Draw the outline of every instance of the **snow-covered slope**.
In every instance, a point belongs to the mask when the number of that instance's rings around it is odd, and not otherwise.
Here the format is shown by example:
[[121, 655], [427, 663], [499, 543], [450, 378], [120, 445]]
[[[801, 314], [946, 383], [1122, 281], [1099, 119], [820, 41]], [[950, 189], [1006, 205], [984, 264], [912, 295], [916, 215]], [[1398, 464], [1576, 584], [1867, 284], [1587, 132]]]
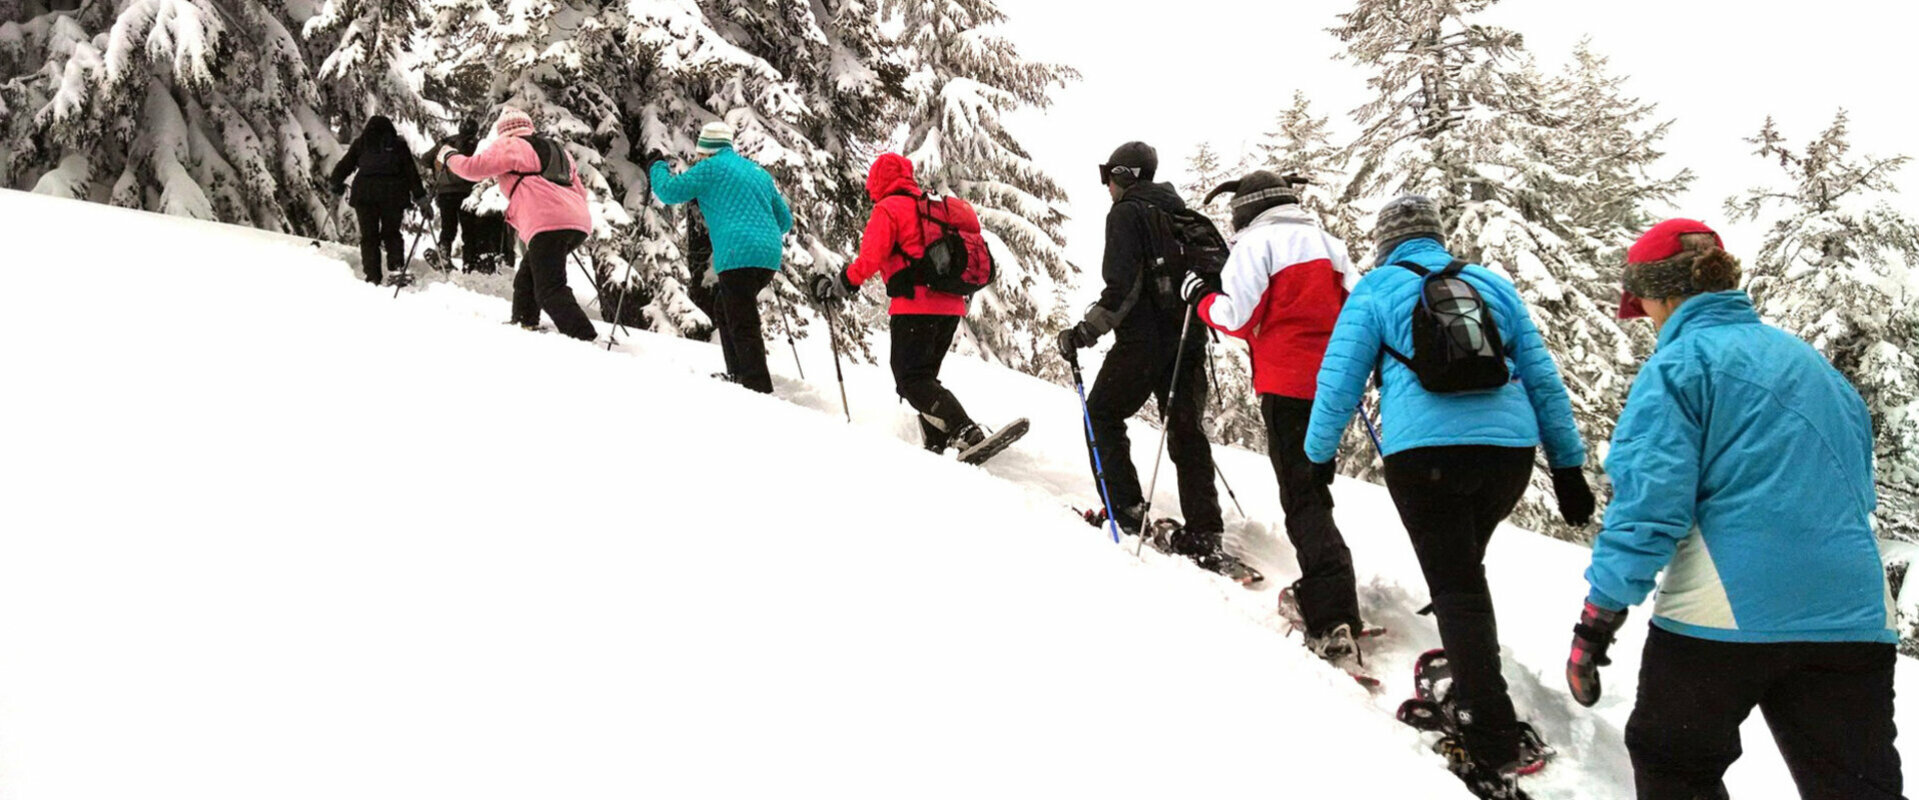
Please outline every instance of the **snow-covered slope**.
[[[829, 353], [803, 348], [810, 383], [796, 380], [790, 354], [772, 351], [780, 397], [763, 398], [706, 377], [720, 362], [711, 345], [637, 334], [612, 353], [507, 326], [500, 298], [438, 282], [400, 296], [357, 282], [336, 251], [249, 231], [0, 191], [11, 279], [0, 370], [7, 377], [0, 566], [0, 797], [41, 798], [1012, 797], [1468, 797], [1390, 712], [1408, 692], [1410, 659], [1436, 642], [1410, 550], [1383, 489], [1342, 481], [1339, 518], [1355, 550], [1369, 614], [1394, 630], [1374, 656], [1389, 689], [1376, 699], [1307, 654], [1273, 616], [1273, 589], [1254, 593], [1150, 551], [1142, 561], [1069, 515], [1068, 506], [1094, 504], [1073, 392], [955, 356], [946, 379], [982, 420], [1031, 417], [1034, 433], [983, 471], [925, 454], [883, 368], [846, 365], [854, 424], [842, 419]], [[1629, 711], [1641, 626], [1623, 644], [1596, 714], [1572, 706], [1559, 676], [1582, 591], [1583, 550], [1512, 529], [1494, 540], [1490, 563], [1517, 701], [1563, 754], [1528, 786], [1538, 798], [1630, 797], [1620, 730]], [[1294, 577], [1264, 456], [1221, 449], [1220, 461], [1251, 521], [1229, 512], [1232, 540], [1280, 586]], [[1791, 797], [1790, 783], [1761, 728], [1731, 777], [1735, 797]], [[1141, 427], [1134, 439], [1142, 463], [1157, 434]], [[1160, 506], [1177, 509], [1168, 479]]]

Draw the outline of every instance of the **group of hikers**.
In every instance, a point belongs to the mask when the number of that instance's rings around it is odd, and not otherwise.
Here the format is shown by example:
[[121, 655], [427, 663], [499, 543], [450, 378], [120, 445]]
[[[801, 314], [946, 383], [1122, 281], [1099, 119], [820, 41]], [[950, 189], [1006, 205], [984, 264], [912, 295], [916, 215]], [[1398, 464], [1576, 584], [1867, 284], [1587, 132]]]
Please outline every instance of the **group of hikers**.
[[[1137, 141], [1120, 146], [1099, 169], [1110, 195], [1100, 297], [1080, 322], [1058, 333], [1059, 351], [1078, 375], [1078, 351], [1115, 338], [1085, 401], [1090, 470], [1104, 507], [1093, 521], [1136, 536], [1152, 524], [1125, 427], [1150, 397], [1159, 399], [1184, 520], [1167, 548], [1217, 572], [1232, 566], [1205, 432], [1204, 328], [1246, 341], [1286, 527], [1302, 577], [1288, 589], [1312, 651], [1337, 664], [1359, 658], [1362, 618], [1352, 557], [1333, 515], [1337, 449], [1370, 384], [1377, 388], [1385, 482], [1422, 568], [1452, 680], [1444, 702], [1458, 735], [1450, 766], [1480, 798], [1525, 798], [1516, 778], [1533, 758], [1503, 675], [1494, 605], [1483, 562], [1489, 539], [1526, 493], [1542, 446], [1560, 511], [1571, 525], [1588, 525], [1596, 507], [1570, 397], [1524, 298], [1506, 276], [1447, 251], [1441, 208], [1424, 196], [1400, 196], [1378, 212], [1369, 271], [1301, 205], [1302, 179], [1258, 170], [1212, 192], [1231, 196], [1231, 245], [1209, 269], [1191, 211], [1170, 184], [1158, 182], [1155, 149]], [[1658, 343], [1633, 386], [1604, 464], [1614, 490], [1585, 575], [1591, 591], [1576, 621], [1565, 675], [1573, 698], [1590, 707], [1601, 698], [1600, 670], [1630, 608], [1658, 591], [1626, 739], [1640, 799], [1727, 798], [1722, 776], [1740, 754], [1739, 725], [1758, 706], [1804, 798], [1901, 798], [1902, 777], [1892, 724], [1896, 617], [1871, 524], [1876, 502], [1872, 421], [1854, 387], [1810, 345], [1762, 322], [1740, 284], [1742, 266], [1708, 225], [1674, 218], [1647, 230], [1626, 254], [1619, 317], [1651, 319]], [[980, 278], [953, 276], [943, 264], [986, 261], [977, 213], [960, 198], [935, 198], [915, 183], [911, 161], [891, 152], [875, 159], [865, 187], [874, 204], [856, 259], [805, 283], [829, 313], [879, 274], [891, 299], [891, 365], [899, 395], [915, 409], [929, 451], [977, 449], [988, 436], [938, 376]], [[699, 131], [696, 163], [676, 174], [661, 151], [646, 154], [654, 195], [665, 204], [698, 204], [688, 236], [711, 254], [710, 308], [732, 382], [771, 393], [757, 299], [779, 270], [792, 215], [770, 174], [733, 149], [733, 128], [715, 121]], [[590, 340], [596, 333], [565, 286], [564, 258], [592, 230], [583, 188], [565, 150], [536, 135], [526, 114], [506, 109], [487, 148], [473, 155], [443, 144], [433, 164], [469, 182], [498, 178], [509, 199], [507, 218], [528, 247], [514, 290], [513, 319], [532, 325], [544, 311], [562, 333]]]
[[[440, 225], [436, 250], [428, 250], [428, 261], [452, 267], [456, 241], [460, 246], [462, 269], [491, 275], [513, 256], [513, 248], [507, 223], [502, 215], [478, 211], [477, 183], [437, 164], [424, 182], [413, 154], [389, 117], [371, 117], [329, 176], [329, 188], [337, 195], [345, 196], [355, 215], [361, 238], [362, 267], [366, 281], [376, 284], [406, 272], [407, 253], [402, 232], [408, 207], [417, 207], [422, 218], [430, 222], [437, 216]], [[472, 157], [479, 142], [480, 124], [475, 118], [462, 121], [456, 134], [437, 144], [436, 151], [445, 150]]]

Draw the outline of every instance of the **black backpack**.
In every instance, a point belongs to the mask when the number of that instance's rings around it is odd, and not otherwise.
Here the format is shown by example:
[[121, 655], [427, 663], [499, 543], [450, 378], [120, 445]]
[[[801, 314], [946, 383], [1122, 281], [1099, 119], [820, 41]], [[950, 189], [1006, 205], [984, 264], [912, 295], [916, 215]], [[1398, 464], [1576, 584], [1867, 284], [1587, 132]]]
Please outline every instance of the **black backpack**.
[[[948, 197], [936, 203], [923, 196], [915, 199], [916, 221], [924, 235], [926, 222], [932, 222], [940, 232], [937, 237], [929, 237], [921, 256], [916, 258], [907, 253], [896, 242], [895, 249], [908, 265], [887, 281], [888, 296], [897, 298], [913, 296], [915, 287], [924, 286], [934, 291], [969, 297], [990, 284], [997, 268], [981, 232], [962, 230], [953, 220], [953, 202], [970, 211], [970, 207], [964, 200]], [[932, 213], [936, 205], [940, 214]]]
[[1394, 263], [1422, 277], [1421, 299], [1412, 312], [1413, 355], [1408, 357], [1383, 344], [1383, 351], [1414, 372], [1422, 387], [1433, 394], [1453, 394], [1494, 390], [1507, 386], [1512, 376], [1506, 362], [1504, 344], [1493, 314], [1477, 290], [1460, 275], [1468, 263], [1456, 258], [1437, 273], [1410, 262]]
[[1148, 203], [1147, 221], [1152, 250], [1145, 277], [1149, 291], [1159, 308], [1172, 309], [1185, 305], [1179, 290], [1187, 272], [1192, 271], [1216, 277], [1222, 273], [1230, 255], [1230, 246], [1209, 217], [1190, 208], [1170, 212]]
[[[540, 161], [540, 170], [536, 172], [522, 172], [516, 171], [509, 173], [523, 177], [538, 177], [560, 187], [569, 187], [573, 186], [571, 164], [562, 145], [558, 142], [544, 137], [534, 136], [522, 137], [534, 150]], [[515, 194], [518, 188], [517, 183], [514, 189]]]

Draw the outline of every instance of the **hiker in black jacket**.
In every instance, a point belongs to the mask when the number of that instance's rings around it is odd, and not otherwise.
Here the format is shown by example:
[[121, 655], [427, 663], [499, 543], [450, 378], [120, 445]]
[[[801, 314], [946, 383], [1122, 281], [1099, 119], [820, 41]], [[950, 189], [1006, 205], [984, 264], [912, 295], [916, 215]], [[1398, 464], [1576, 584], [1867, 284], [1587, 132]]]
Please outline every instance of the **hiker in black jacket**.
[[382, 283], [381, 250], [384, 245], [387, 269], [402, 270], [405, 256], [401, 230], [404, 213], [409, 200], [420, 202], [422, 214], [431, 219], [432, 207], [423, 202], [426, 195], [413, 155], [389, 118], [374, 115], [332, 172], [330, 184], [335, 195], [345, 193], [348, 178], [353, 177], [349, 204], [355, 209], [361, 234], [362, 262], [366, 280], [374, 284]]
[[[476, 184], [436, 164], [433, 170], [433, 188], [440, 217], [440, 231], [438, 239], [438, 253], [447, 265], [451, 264], [455, 238], [461, 234], [463, 263], [468, 270], [473, 269], [485, 249], [478, 236], [477, 215], [464, 207]], [[479, 138], [479, 122], [469, 117], [462, 122], [458, 134], [441, 141], [434, 149], [434, 153], [448, 147], [461, 155], [471, 156], [475, 153]]]
[[1137, 471], [1131, 459], [1126, 420], [1140, 411], [1150, 396], [1165, 404], [1178, 357], [1180, 383], [1168, 417], [1168, 450], [1175, 467], [1185, 527], [1169, 544], [1172, 551], [1189, 557], [1209, 569], [1218, 570], [1227, 558], [1220, 546], [1223, 524], [1209, 443], [1201, 423], [1208, 388], [1204, 370], [1204, 336], [1191, 335], [1180, 358], [1182, 325], [1192, 308], [1174, 294], [1162, 291], [1148, 271], [1153, 244], [1149, 231], [1150, 216], [1186, 208], [1173, 185], [1152, 182], [1158, 164], [1155, 149], [1135, 141], [1120, 147], [1100, 170], [1114, 203], [1107, 217], [1102, 296], [1078, 325], [1060, 332], [1061, 355], [1071, 360], [1110, 330], [1116, 339], [1086, 399], [1113, 516], [1123, 530], [1133, 534], [1141, 529], [1144, 498]]

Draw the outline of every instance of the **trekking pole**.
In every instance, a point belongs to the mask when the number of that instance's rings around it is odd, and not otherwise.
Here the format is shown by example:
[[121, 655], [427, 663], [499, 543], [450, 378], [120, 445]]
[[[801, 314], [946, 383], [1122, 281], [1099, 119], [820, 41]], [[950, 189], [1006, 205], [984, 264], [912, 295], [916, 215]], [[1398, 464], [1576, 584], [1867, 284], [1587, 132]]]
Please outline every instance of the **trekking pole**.
[[1113, 542], [1117, 544], [1121, 540], [1107, 485], [1086, 398], [1082, 373], [1076, 357], [1068, 356], [1066, 359], [1071, 369], [1077, 394], [1082, 408], [1083, 421], [1099, 488]]
[[569, 259], [580, 270], [591, 286], [595, 289], [596, 297], [595, 303], [600, 306], [602, 315], [604, 315], [604, 295], [598, 282], [579, 258], [577, 252], [569, 253]]
[[[409, 248], [406, 260], [401, 263], [395, 276], [395, 286], [394, 299], [397, 299], [401, 289], [410, 283], [410, 265], [421, 241], [425, 238], [429, 231], [423, 230], [421, 234], [415, 237], [413, 244]], [[422, 221], [424, 223], [424, 215], [420, 214]]]
[[1170, 411], [1177, 398], [1177, 390], [1180, 382], [1185, 344], [1189, 335], [1193, 319], [1196, 315], [1188, 304], [1176, 355], [1166, 403], [1161, 408], [1161, 421], [1162, 433], [1156, 453], [1152, 478], [1143, 501], [1144, 507], [1142, 511], [1140, 538], [1136, 548], [1136, 558], [1142, 554], [1152, 504], [1170, 428]]
[[[630, 281], [630, 275], [622, 283], [619, 300], [617, 304], [614, 320], [615, 330], [624, 330], [623, 323], [623, 309]], [[615, 331], [609, 331], [609, 341], [607, 345], [607, 349], [610, 353], [617, 342]]]
[[1211, 384], [1214, 390], [1214, 396], [1216, 413], [1223, 414], [1225, 410], [1223, 398], [1223, 394], [1219, 391], [1220, 385], [1217, 370], [1217, 356], [1213, 346], [1219, 343], [1218, 332], [1209, 327], [1208, 331], [1211, 337], [1211, 341], [1207, 348], [1211, 380]]
[[1219, 465], [1215, 462], [1215, 472], [1220, 482], [1225, 489], [1236, 510], [1243, 519], [1247, 517], [1236, 496]]
[[782, 310], [782, 326], [794, 358], [800, 379], [805, 380], [804, 370], [797, 352], [797, 348], [792, 331], [791, 307], [787, 302], [779, 288], [778, 282], [774, 281], [773, 288], [776, 299]]
[[849, 424], [852, 422], [842, 370], [840, 354], [837, 342], [835, 313], [830, 303], [825, 305], [826, 316], [829, 332], [829, 342], [832, 347], [836, 376], [842, 401], [843, 411]]

